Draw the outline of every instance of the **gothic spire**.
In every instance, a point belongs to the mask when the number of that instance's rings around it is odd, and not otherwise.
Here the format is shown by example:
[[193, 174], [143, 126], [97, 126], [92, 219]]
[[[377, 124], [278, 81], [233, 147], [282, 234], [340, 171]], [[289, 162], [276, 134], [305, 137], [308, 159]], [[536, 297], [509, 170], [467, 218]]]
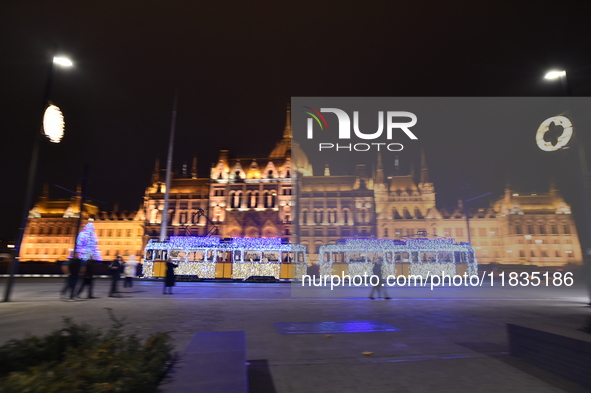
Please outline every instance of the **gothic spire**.
[[192, 179], [197, 179], [197, 158], [195, 155], [193, 158], [191, 171], [191, 175]]
[[425, 156], [424, 148], [421, 148], [421, 166], [420, 183], [424, 184], [429, 182], [428, 169], [426, 161]]
[[283, 134], [283, 138], [286, 139], [291, 139], [292, 137], [291, 118], [291, 110], [289, 102], [287, 105], [286, 118], [286, 123]]
[[155, 163], [154, 170], [152, 176], [152, 182], [154, 183], [159, 181], [160, 179], [160, 169], [159, 158], [156, 158]]
[[379, 151], [377, 154], [377, 166], [376, 170], [375, 181], [377, 184], [384, 183], [384, 179], [383, 168], [381, 153]]

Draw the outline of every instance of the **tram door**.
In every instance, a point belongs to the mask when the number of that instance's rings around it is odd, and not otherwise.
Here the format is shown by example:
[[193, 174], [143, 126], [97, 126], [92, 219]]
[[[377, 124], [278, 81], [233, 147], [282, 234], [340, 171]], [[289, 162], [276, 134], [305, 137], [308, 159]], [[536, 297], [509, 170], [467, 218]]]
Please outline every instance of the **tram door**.
[[216, 266], [216, 278], [232, 278], [232, 251], [220, 250], [216, 250], [215, 256]]

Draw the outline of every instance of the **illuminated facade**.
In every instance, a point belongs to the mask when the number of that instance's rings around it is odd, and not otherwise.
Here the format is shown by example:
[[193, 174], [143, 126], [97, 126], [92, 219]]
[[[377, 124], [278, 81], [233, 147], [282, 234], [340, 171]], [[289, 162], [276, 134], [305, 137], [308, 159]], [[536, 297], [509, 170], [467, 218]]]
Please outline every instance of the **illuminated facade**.
[[[209, 178], [197, 178], [196, 158], [194, 158], [190, 176], [184, 167], [180, 176], [172, 177], [169, 197], [168, 236], [190, 234], [196, 236], [202, 236], [210, 232], [213, 226], [217, 227], [216, 236], [223, 237], [273, 238], [280, 237], [291, 239], [292, 201], [293, 184], [292, 173], [292, 134], [290, 120], [289, 108], [283, 137], [267, 158], [231, 158], [228, 150], [221, 150], [217, 163], [212, 167]], [[153, 174], [151, 186], [147, 188], [145, 196], [146, 234], [145, 242], [159, 237], [164, 199], [165, 186], [158, 162]], [[200, 208], [209, 216], [210, 223], [203, 216], [196, 222], [192, 219]], [[302, 170], [308, 170], [305, 165]]]
[[[191, 173], [185, 164], [180, 175], [171, 179], [167, 223], [167, 236], [175, 236], [188, 234], [186, 228], [190, 229], [190, 234], [194, 236], [204, 236], [208, 231], [207, 222], [203, 217], [195, 223], [193, 219], [199, 208], [207, 211], [209, 194], [209, 178], [197, 178], [197, 159], [193, 158]], [[150, 238], [154, 239], [159, 237], [162, 219], [162, 212], [164, 208], [165, 187], [164, 176], [157, 160], [152, 177], [151, 184], [145, 191], [143, 208], [145, 213], [145, 233], [144, 246]], [[191, 221], [192, 225], [185, 227]]]
[[[76, 196], [69, 200], [49, 200], [47, 188], [45, 188], [43, 195], [30, 212], [22, 244], [20, 256], [20, 261], [34, 261], [53, 262], [67, 259], [73, 250], [80, 211], [80, 197]], [[116, 255], [143, 255], [142, 242], [144, 231], [144, 218], [141, 212], [102, 212], [93, 204], [89, 202], [84, 204], [82, 214], [81, 229], [89, 220], [93, 220], [99, 243], [98, 247], [104, 260], [114, 259]]]
[[[327, 165], [322, 176], [316, 176], [306, 155], [292, 137], [289, 108], [282, 138], [266, 158], [233, 158], [227, 150], [222, 149], [207, 178], [198, 178], [197, 159], [193, 159], [191, 167], [184, 165], [180, 174], [173, 174], [170, 189], [167, 236], [203, 236], [217, 228], [216, 237], [280, 238], [308, 247], [308, 261], [317, 262], [320, 247], [344, 238], [402, 239], [422, 232], [472, 244], [480, 264], [493, 263], [551, 265], [580, 264], [582, 260], [581, 248], [570, 208], [552, 185], [548, 193], [533, 195], [516, 194], [507, 187], [503, 197], [486, 209], [467, 209], [468, 221], [461, 206], [451, 210], [437, 208], [434, 184], [430, 181], [425, 154], [421, 153], [420, 174], [401, 175], [397, 159], [394, 168], [384, 168], [379, 154], [375, 171], [359, 164], [353, 175], [332, 176]], [[150, 184], [145, 190], [143, 206], [135, 213], [104, 213], [92, 204], [85, 204], [83, 222], [93, 217], [102, 257], [108, 259], [118, 255], [142, 254], [148, 240], [159, 238], [164, 202], [164, 172], [157, 161]], [[72, 248], [79, 212], [79, 198], [51, 202], [45, 193], [31, 211], [21, 251], [22, 260], [54, 261], [64, 259]], [[211, 221], [204, 219], [195, 220], [197, 211], [203, 211]]]
[[[376, 171], [372, 177], [368, 177], [359, 165], [356, 176], [331, 176], [327, 167], [324, 176], [304, 176], [300, 178], [300, 191], [298, 201], [300, 208], [299, 225], [300, 243], [307, 246], [312, 254], [309, 259], [318, 262], [318, 251], [323, 245], [336, 243], [338, 239], [347, 237], [389, 239], [399, 239], [413, 236], [419, 233], [455, 239], [459, 242], [469, 242], [474, 247], [479, 263], [529, 264], [554, 266], [582, 263], [582, 253], [574, 221], [570, 209], [558, 191], [551, 185], [549, 193], [525, 195], [514, 193], [507, 187], [503, 197], [489, 208], [469, 209], [464, 210], [461, 205], [453, 210], [437, 209], [434, 185], [430, 182], [424, 153], [421, 153], [420, 182], [416, 184], [413, 174], [386, 176], [379, 155]], [[395, 173], [399, 172], [398, 168], [394, 168]]]

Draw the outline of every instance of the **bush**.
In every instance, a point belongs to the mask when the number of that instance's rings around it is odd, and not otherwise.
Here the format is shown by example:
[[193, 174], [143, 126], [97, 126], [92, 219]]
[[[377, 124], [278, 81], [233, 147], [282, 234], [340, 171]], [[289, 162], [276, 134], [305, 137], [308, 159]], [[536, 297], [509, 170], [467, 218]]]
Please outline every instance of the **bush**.
[[168, 333], [156, 333], [142, 343], [136, 334], [124, 335], [122, 331], [123, 321], [115, 318], [109, 308], [113, 326], [105, 332], [87, 325], [76, 324], [69, 318], [64, 318], [65, 327], [42, 337], [31, 336], [21, 340], [11, 340], [0, 348], [0, 393], [103, 393], [110, 392], [133, 393], [142, 393], [155, 391], [158, 384], [174, 361], [172, 340]]

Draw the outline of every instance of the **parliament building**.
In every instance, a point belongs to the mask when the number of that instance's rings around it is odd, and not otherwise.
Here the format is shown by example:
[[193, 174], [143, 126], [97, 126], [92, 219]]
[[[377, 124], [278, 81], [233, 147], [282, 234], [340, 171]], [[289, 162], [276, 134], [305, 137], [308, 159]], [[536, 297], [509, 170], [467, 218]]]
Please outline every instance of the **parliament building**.
[[167, 215], [167, 236], [176, 235], [235, 237], [277, 237], [307, 246], [309, 262], [318, 262], [318, 248], [345, 238], [380, 238], [395, 239], [423, 235], [453, 238], [458, 242], [469, 242], [475, 249], [479, 263], [528, 264], [543, 266], [557, 266], [582, 263], [582, 252], [571, 210], [557, 189], [551, 185], [547, 193], [521, 194], [507, 187], [495, 203], [488, 207], [464, 209], [461, 205], [452, 210], [437, 208], [435, 186], [430, 180], [425, 153], [421, 152], [420, 174], [399, 175], [399, 168], [384, 168], [379, 154], [376, 168], [372, 170], [364, 165], [358, 165], [354, 173], [346, 176], [331, 176], [329, 165], [324, 167], [322, 175], [316, 175], [305, 153], [292, 138], [289, 108], [282, 138], [268, 155], [260, 158], [235, 158], [226, 150], [222, 150], [208, 177], [198, 178], [196, 158], [171, 178], [168, 211], [164, 213], [165, 175], [157, 160], [149, 186], [145, 190], [143, 205], [135, 212], [103, 212], [90, 202], [80, 205], [80, 196], [67, 200], [49, 200], [46, 190], [30, 212], [21, 250], [21, 261], [54, 261], [66, 259], [72, 248], [80, 214], [84, 223], [93, 219], [103, 259], [112, 259], [117, 255], [143, 255], [143, 250], [149, 239], [159, 237], [163, 213]]

